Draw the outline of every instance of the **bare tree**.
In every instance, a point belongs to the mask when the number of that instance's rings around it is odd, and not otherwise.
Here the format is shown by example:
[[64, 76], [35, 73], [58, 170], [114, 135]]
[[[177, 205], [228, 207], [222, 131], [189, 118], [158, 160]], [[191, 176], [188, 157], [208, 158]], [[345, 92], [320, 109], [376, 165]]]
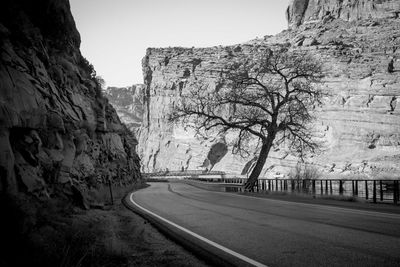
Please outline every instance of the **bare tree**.
[[[314, 140], [310, 127], [313, 117], [310, 113], [321, 100], [322, 94], [316, 83], [321, 79], [321, 63], [304, 51], [290, 52], [285, 47], [274, 50], [266, 50], [256, 55], [239, 57], [229, 63], [220, 74], [221, 78], [218, 84], [213, 88], [206, 84], [198, 84], [184, 93], [181, 103], [174, 107], [174, 111], [170, 118], [173, 121], [180, 121], [185, 125], [192, 127], [200, 134], [216, 133], [220, 134], [235, 133], [235, 139], [232, 144], [233, 152], [243, 155], [250, 155], [251, 148], [258, 153], [258, 159], [245, 185], [246, 190], [252, 190], [261, 172], [272, 147], [281, 145], [302, 157], [306, 151], [313, 151], [319, 146]], [[256, 146], [254, 140], [258, 141]]]

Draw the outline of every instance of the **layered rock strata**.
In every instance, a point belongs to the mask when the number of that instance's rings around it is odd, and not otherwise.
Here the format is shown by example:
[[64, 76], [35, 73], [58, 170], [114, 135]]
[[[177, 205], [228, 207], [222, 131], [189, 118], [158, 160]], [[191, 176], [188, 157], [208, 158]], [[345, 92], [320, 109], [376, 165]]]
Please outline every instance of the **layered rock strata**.
[[[288, 10], [289, 24], [296, 26], [275, 36], [268, 36], [237, 45], [225, 47], [195, 48], [148, 48], [143, 64], [145, 83], [145, 95], [143, 125], [140, 133], [138, 150], [142, 160], [142, 171], [149, 172], [163, 170], [199, 169], [212, 167], [206, 162], [212, 146], [218, 143], [226, 144], [226, 136], [213, 136], [206, 140], [198, 140], [192, 132], [186, 131], [182, 125], [174, 125], [167, 121], [174, 105], [179, 101], [182, 94], [194, 83], [202, 82], [213, 88], [218, 87], [219, 74], [227, 62], [243, 54], [252, 54], [269, 47], [283, 45], [289, 46], [292, 51], [305, 50], [324, 62], [324, 77], [322, 85], [323, 90], [329, 94], [322, 108], [315, 111], [317, 117], [315, 129], [324, 141], [323, 152], [307, 160], [329, 177], [347, 176], [376, 178], [380, 177], [393, 178], [400, 170], [400, 112], [399, 108], [400, 94], [400, 64], [398, 60], [400, 53], [400, 20], [397, 15], [399, 1], [293, 1]], [[299, 160], [277, 146], [266, 163], [262, 176], [272, 177], [289, 173]], [[244, 159], [232, 154], [228, 146], [228, 152], [213, 166], [213, 170], [219, 170], [240, 175], [247, 163], [253, 160], [253, 156]], [[370, 17], [366, 15], [371, 5], [375, 11]], [[330, 11], [331, 16], [325, 17], [325, 9]], [[392, 62], [393, 70], [389, 72], [389, 66]]]
[[399, 18], [400, 10], [400, 2], [396, 0], [292, 0], [287, 10], [286, 14], [289, 25], [289, 27], [296, 27], [300, 25], [335, 19], [340, 19], [346, 21], [354, 21], [366, 19], [377, 19], [392, 18], [394, 19]]
[[80, 53], [80, 37], [71, 14], [68, 0], [45, 0], [41, 1], [5, 0], [0, 3], [0, 82], [0, 169], [1, 175], [0, 190], [10, 192], [24, 192], [42, 198], [48, 198], [59, 193], [80, 198], [90, 198], [90, 194], [101, 184], [108, 184], [109, 179], [116, 184], [128, 184], [140, 180], [139, 159], [135, 152], [137, 142], [135, 138], [120, 121], [115, 111], [101, 92], [101, 88], [96, 79], [93, 67]]
[[119, 117], [128, 127], [132, 132], [136, 132], [140, 127], [142, 123], [143, 113], [143, 92], [144, 86], [141, 84], [125, 87], [109, 87], [104, 91], [104, 95], [106, 96], [110, 103], [116, 110]]

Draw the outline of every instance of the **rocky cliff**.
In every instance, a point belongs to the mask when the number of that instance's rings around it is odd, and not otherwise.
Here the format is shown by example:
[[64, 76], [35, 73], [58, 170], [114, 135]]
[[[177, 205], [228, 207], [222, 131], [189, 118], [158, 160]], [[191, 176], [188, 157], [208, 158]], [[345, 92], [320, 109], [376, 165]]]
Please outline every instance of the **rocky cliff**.
[[132, 132], [136, 132], [140, 127], [142, 123], [143, 111], [143, 92], [144, 86], [141, 84], [125, 87], [108, 87], [104, 92], [105, 97], [109, 100], [110, 104], [115, 108], [119, 117], [128, 127]]
[[[143, 62], [145, 89], [145, 97], [143, 123], [140, 133], [138, 150], [142, 160], [142, 170], [147, 172], [167, 169], [171, 170], [211, 168], [237, 174], [242, 172], [247, 163], [251, 161], [252, 157], [244, 159], [232, 154], [223, 136], [215, 136], [205, 140], [198, 140], [192, 132], [187, 132], [182, 125], [173, 125], [166, 120], [173, 106], [180, 98], [181, 94], [195, 82], [203, 82], [214, 88], [219, 74], [226, 62], [242, 54], [256, 53], [266, 47], [286, 45], [292, 50], [306, 50], [324, 62], [323, 90], [329, 94], [321, 110], [316, 111], [317, 119], [315, 128], [324, 142], [323, 153], [307, 159], [326, 175], [335, 177], [352, 175], [367, 177], [391, 177], [400, 171], [400, 112], [398, 104], [400, 97], [400, 65], [397, 60], [400, 55], [400, 21], [398, 17], [399, 1], [350, 1], [328, 0], [302, 1], [293, 1], [288, 9], [288, 22], [292, 27], [275, 36], [269, 36], [234, 46], [202, 48], [149, 48]], [[271, 176], [287, 173], [298, 163], [296, 159], [280, 148], [276, 148], [266, 163], [262, 176]], [[215, 159], [212, 164], [210, 157]]]
[[314, 23], [320, 21], [326, 21], [332, 19], [341, 19], [345, 21], [354, 21], [368, 19], [399, 18], [400, 10], [400, 2], [396, 0], [292, 0], [287, 10], [286, 16], [290, 27], [297, 27], [303, 24]]
[[82, 204], [88, 207], [88, 202], [98, 186], [107, 183], [109, 178], [113, 184], [130, 184], [140, 179], [139, 160], [135, 152], [137, 142], [135, 138], [120, 121], [115, 111], [101, 92], [101, 87], [95, 76], [93, 66], [79, 53], [80, 37], [71, 14], [68, 0], [45, 0], [37, 1], [15, 0], [5, 0], [0, 3], [0, 82], [0, 169], [1, 175], [0, 190], [14, 193], [23, 192], [44, 199], [60, 194], [83, 200]]

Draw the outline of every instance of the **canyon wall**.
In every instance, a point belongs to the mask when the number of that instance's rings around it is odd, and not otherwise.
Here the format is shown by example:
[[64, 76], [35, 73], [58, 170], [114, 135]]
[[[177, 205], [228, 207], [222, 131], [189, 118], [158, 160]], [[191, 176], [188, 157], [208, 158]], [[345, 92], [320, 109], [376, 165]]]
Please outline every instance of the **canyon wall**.
[[130, 184], [140, 180], [139, 159], [135, 151], [137, 140], [120, 121], [115, 111], [102, 94], [100, 83], [96, 80], [94, 68], [80, 53], [80, 37], [71, 14], [68, 0], [43, 0], [39, 1], [5, 0], [0, 3], [0, 82], [0, 170], [1, 174], [0, 191], [13, 193], [22, 192], [44, 199], [60, 194], [77, 199], [87, 208], [91, 198], [99, 186], [111, 182], [119, 185]]
[[396, 0], [292, 0], [287, 10], [286, 14], [289, 25], [289, 27], [297, 27], [302, 24], [312, 23], [320, 21], [326, 21], [332, 19], [341, 19], [345, 21], [352, 21], [368, 19], [399, 18], [400, 10], [400, 2]]
[[108, 87], [104, 92], [105, 98], [106, 96], [110, 103], [115, 109], [119, 117], [127, 126], [132, 132], [136, 132], [140, 127], [142, 123], [143, 111], [143, 91], [144, 87], [142, 84], [140, 84], [124, 87]]
[[[324, 176], [334, 177], [345, 176], [368, 177], [394, 177], [400, 173], [400, 67], [398, 60], [400, 54], [400, 20], [397, 15], [399, 10], [397, 1], [322, 1], [293, 1], [288, 9], [289, 24], [296, 25], [275, 36], [268, 36], [241, 44], [227, 47], [193, 48], [149, 48], [142, 62], [145, 80], [143, 125], [140, 130], [138, 151], [142, 161], [142, 171], [147, 172], [171, 170], [213, 169], [235, 174], [245, 174], [244, 166], [253, 160], [253, 156], [245, 159], [232, 154], [231, 149], [226, 143], [226, 136], [211, 136], [207, 140], [195, 138], [195, 134], [181, 125], [168, 122], [169, 115], [185, 90], [189, 90], [194, 83], [201, 82], [216, 89], [219, 75], [227, 62], [240, 55], [255, 53], [267, 47], [283, 45], [289, 46], [292, 51], [305, 50], [324, 62], [324, 68], [322, 88], [328, 95], [322, 108], [315, 111], [317, 117], [315, 129], [324, 141], [321, 153], [306, 160], [321, 171]], [[261, 175], [271, 177], [287, 174], [299, 161], [281, 148], [276, 147], [269, 158]], [[371, 16], [367, 15], [370, 6], [374, 11]], [[325, 10], [331, 11], [331, 16], [325, 17]], [[393, 66], [393, 71], [387, 71], [391, 62]]]

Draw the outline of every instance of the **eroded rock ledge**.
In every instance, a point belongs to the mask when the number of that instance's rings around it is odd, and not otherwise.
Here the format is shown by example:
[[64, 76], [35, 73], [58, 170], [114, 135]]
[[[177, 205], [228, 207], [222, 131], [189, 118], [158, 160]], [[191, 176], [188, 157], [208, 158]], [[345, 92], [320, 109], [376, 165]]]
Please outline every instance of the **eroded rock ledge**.
[[286, 14], [289, 25], [289, 27], [297, 27], [303, 24], [314, 23], [320, 21], [326, 21], [334, 19], [341, 19], [345, 21], [353, 21], [367, 19], [378, 19], [399, 18], [400, 10], [400, 2], [397, 0], [292, 0], [287, 10]]
[[116, 110], [119, 117], [128, 127], [132, 132], [136, 132], [140, 127], [142, 123], [143, 111], [143, 84], [137, 84], [132, 86], [122, 87], [108, 87], [104, 92], [104, 94]]

